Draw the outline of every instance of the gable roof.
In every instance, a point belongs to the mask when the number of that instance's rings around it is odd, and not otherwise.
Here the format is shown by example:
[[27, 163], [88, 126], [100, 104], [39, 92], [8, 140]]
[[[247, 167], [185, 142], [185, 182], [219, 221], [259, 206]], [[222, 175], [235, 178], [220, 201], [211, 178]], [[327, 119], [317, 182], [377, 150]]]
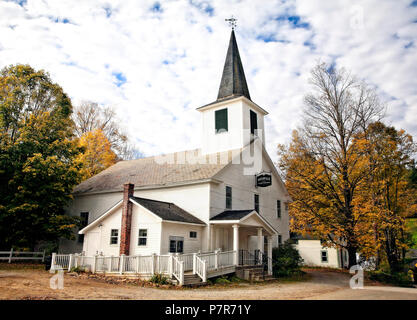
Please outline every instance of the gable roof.
[[249, 210], [227, 210], [211, 218], [210, 220], [239, 220], [254, 211], [253, 209]]
[[210, 221], [214, 223], [236, 223], [241, 224], [252, 216], [256, 216], [262, 223], [267, 230], [269, 230], [272, 234], [276, 234], [279, 232], [271, 224], [254, 209], [249, 209], [247, 210], [228, 210], [224, 211], [217, 215], [211, 218]]
[[[135, 185], [135, 188], [154, 186], [161, 187], [178, 184], [192, 183], [211, 179], [218, 172], [230, 163], [235, 152], [242, 149], [231, 150], [215, 154], [205, 155], [201, 155], [200, 149], [186, 151], [151, 157], [119, 162], [96, 175], [82, 182], [74, 188], [73, 194], [96, 193], [103, 192], [122, 191], [124, 183], [129, 182]], [[215, 158], [218, 161], [210, 161]], [[188, 161], [180, 161], [184, 159]], [[164, 159], [167, 161], [160, 161]]]
[[[142, 198], [132, 196], [128, 198], [132, 203], [138, 206], [142, 206], [156, 216], [162, 221], [184, 223], [191, 224], [206, 225], [205, 223], [191, 214], [179, 207], [173, 203], [166, 202]], [[83, 234], [103, 220], [108, 216], [112, 214], [117, 209], [122, 206], [123, 202], [122, 200], [117, 201], [113, 206], [90, 223], [85, 227], [78, 232], [79, 234]]]
[[173, 203], [154, 200], [137, 197], [132, 196], [130, 199], [133, 203], [138, 204], [144, 207], [165, 221], [169, 221], [187, 223], [198, 224], [205, 225], [205, 223], [191, 214], [179, 207]]

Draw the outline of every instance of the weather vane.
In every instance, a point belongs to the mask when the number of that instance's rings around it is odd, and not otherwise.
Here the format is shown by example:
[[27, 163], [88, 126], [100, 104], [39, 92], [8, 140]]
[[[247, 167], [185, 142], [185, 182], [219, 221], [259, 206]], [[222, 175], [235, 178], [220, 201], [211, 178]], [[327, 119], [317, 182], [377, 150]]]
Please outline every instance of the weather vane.
[[225, 21], [227, 21], [231, 27], [232, 29], [233, 31], [234, 29], [235, 28], [237, 23], [236, 24], [237, 19], [234, 18], [232, 14], [232, 17], [228, 19], [225, 19]]

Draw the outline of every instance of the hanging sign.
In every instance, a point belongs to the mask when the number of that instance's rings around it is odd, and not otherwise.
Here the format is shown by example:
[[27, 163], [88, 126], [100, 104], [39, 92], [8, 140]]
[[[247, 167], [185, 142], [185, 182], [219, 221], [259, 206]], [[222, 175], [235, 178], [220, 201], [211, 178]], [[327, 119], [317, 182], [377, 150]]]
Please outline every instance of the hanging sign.
[[266, 187], [271, 185], [272, 183], [272, 177], [270, 173], [262, 173], [258, 175], [256, 175], [256, 187]]

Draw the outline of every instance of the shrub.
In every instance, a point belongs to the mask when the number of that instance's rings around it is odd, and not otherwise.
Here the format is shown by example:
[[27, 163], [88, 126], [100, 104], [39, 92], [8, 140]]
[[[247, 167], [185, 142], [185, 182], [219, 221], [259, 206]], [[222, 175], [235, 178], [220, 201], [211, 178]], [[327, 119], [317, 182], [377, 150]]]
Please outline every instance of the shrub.
[[404, 287], [413, 287], [413, 282], [410, 276], [410, 274], [403, 272], [393, 273], [389, 273], [379, 270], [375, 271], [371, 271], [367, 274], [369, 274], [369, 279], [371, 280], [394, 285]]
[[301, 273], [301, 268], [303, 260], [299, 254], [298, 250], [293, 247], [289, 241], [286, 242], [278, 247], [274, 248], [272, 253], [273, 265], [273, 277], [286, 277]]
[[155, 273], [151, 278], [149, 281], [156, 284], [164, 285], [169, 283], [168, 281], [168, 277], [165, 276], [161, 274], [157, 273]]
[[81, 272], [85, 272], [85, 269], [81, 267], [72, 267], [70, 271], [73, 272], [79, 273]]
[[232, 282], [225, 277], [220, 277], [216, 279], [215, 282], [217, 284], [228, 284]]

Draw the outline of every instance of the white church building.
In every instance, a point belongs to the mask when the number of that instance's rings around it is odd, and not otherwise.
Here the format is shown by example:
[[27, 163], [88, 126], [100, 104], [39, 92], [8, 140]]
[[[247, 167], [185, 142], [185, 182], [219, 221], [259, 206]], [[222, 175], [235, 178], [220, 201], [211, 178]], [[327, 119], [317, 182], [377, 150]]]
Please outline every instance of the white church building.
[[291, 200], [283, 182], [264, 146], [265, 137], [264, 118], [268, 113], [251, 99], [237, 45], [234, 30], [232, 30], [219, 90], [216, 101], [198, 108], [201, 115], [201, 145], [199, 149], [133, 160], [119, 162], [75, 187], [72, 201], [67, 210], [70, 215], [79, 216], [84, 220], [84, 227], [79, 230], [75, 241], [65, 240], [60, 241], [60, 253], [82, 252], [86, 255], [140, 255], [178, 253], [212, 252], [216, 250], [239, 252], [240, 256], [247, 252], [259, 251], [268, 256], [272, 257], [272, 249], [289, 238], [288, 204]]

